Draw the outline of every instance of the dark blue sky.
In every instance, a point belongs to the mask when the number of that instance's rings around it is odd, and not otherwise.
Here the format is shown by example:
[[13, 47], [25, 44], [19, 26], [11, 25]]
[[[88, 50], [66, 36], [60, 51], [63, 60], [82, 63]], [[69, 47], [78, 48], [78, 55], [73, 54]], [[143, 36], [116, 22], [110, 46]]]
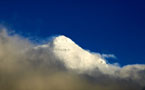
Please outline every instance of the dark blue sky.
[[138, 63], [141, 64], [145, 63], [145, 0], [115, 0], [109, 1], [111, 0], [87, 0], [89, 1], [83, 0], [67, 0], [63, 1], [61, 0], [55, 1], [57, 0], [48, 1], [50, 0], [40, 1], [29, 0], [21, 1], [12, 0], [10, 1], [4, 1], [0, 0], [0, 22], [8, 27], [25, 36], [30, 35], [28, 36], [37, 37], [43, 39], [53, 35], [63, 34], [69, 37], [78, 44], [82, 47], [89, 50], [94, 52], [107, 53], [112, 53], [116, 55], [117, 59], [109, 61], [112, 62], [118, 62], [122, 65], [129, 64], [134, 64]]

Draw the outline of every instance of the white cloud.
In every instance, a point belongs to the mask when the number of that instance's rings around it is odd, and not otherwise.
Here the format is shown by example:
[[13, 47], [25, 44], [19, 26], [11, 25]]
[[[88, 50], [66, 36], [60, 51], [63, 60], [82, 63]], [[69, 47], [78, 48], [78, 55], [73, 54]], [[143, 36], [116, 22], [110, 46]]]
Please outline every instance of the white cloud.
[[105, 58], [112, 58], [116, 59], [116, 56], [113, 54], [102, 54], [102, 57]]

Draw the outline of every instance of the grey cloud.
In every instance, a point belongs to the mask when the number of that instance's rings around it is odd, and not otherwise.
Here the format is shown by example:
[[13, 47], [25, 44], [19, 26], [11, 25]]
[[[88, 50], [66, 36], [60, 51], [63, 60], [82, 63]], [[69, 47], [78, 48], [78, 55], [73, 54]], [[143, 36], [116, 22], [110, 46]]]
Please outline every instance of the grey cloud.
[[113, 64], [108, 64], [104, 58], [105, 57], [114, 57], [113, 53], [109, 55], [105, 54], [102, 55], [98, 53], [93, 53], [83, 49], [76, 44], [70, 39], [64, 36], [59, 36], [54, 38], [45, 45], [39, 45], [35, 44], [31, 41], [16, 34], [10, 36], [6, 30], [1, 30], [0, 35], [0, 87], [4, 90], [142, 90], [145, 85], [145, 65], [128, 65], [123, 67]]

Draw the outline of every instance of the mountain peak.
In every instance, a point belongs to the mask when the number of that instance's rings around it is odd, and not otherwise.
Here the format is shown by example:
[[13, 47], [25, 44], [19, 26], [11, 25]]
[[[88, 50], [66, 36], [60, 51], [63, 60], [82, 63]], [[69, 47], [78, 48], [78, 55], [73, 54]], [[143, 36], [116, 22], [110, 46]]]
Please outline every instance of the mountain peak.
[[49, 50], [49, 52], [53, 52], [51, 54], [60, 61], [63, 62], [66, 67], [73, 70], [78, 70], [83, 72], [83, 71], [87, 70], [91, 70], [97, 67], [99, 68], [99, 67], [103, 65], [106, 68], [107, 65], [104, 59], [98, 54], [94, 54], [88, 51], [83, 49], [74, 42], [69, 38], [63, 35], [59, 35], [61, 36], [58, 36], [52, 39], [52, 41], [45, 45], [38, 46], [42, 49], [45, 50]]
[[71, 39], [63, 35], [61, 35], [56, 37], [55, 37], [47, 44], [37, 46], [34, 48], [49, 48], [47, 47], [56, 48], [70, 48], [72, 46], [77, 46]]
[[61, 44], [65, 44], [69, 43], [70, 44], [74, 44], [74, 42], [69, 38], [63, 35], [61, 35], [59, 36], [54, 38], [53, 42], [56, 43]]
[[53, 46], [53, 47], [59, 49], [57, 48], [62, 49], [70, 49], [76, 47], [74, 48], [79, 47], [77, 44], [74, 43], [76, 42], [74, 42], [69, 38], [63, 35], [61, 35], [59, 36], [54, 38], [52, 42]]

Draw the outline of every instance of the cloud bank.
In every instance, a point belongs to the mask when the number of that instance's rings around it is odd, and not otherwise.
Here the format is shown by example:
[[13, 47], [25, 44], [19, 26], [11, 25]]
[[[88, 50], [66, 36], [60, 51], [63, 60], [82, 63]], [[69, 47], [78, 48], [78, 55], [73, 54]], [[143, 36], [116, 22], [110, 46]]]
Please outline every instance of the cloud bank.
[[83, 49], [70, 39], [67, 37], [62, 35], [55, 37], [46, 44], [42, 45], [38, 45], [33, 43], [33, 42], [26, 38], [24, 38], [16, 34], [11, 35], [10, 36], [6, 30], [1, 29], [0, 34], [0, 87], [3, 90], [142, 90], [145, 86], [145, 65], [138, 65], [140, 64], [132, 65], [128, 65], [121, 67], [115, 64], [111, 64], [105, 61], [108, 57], [115, 58], [115, 56], [111, 54], [103, 54], [91, 52]]

